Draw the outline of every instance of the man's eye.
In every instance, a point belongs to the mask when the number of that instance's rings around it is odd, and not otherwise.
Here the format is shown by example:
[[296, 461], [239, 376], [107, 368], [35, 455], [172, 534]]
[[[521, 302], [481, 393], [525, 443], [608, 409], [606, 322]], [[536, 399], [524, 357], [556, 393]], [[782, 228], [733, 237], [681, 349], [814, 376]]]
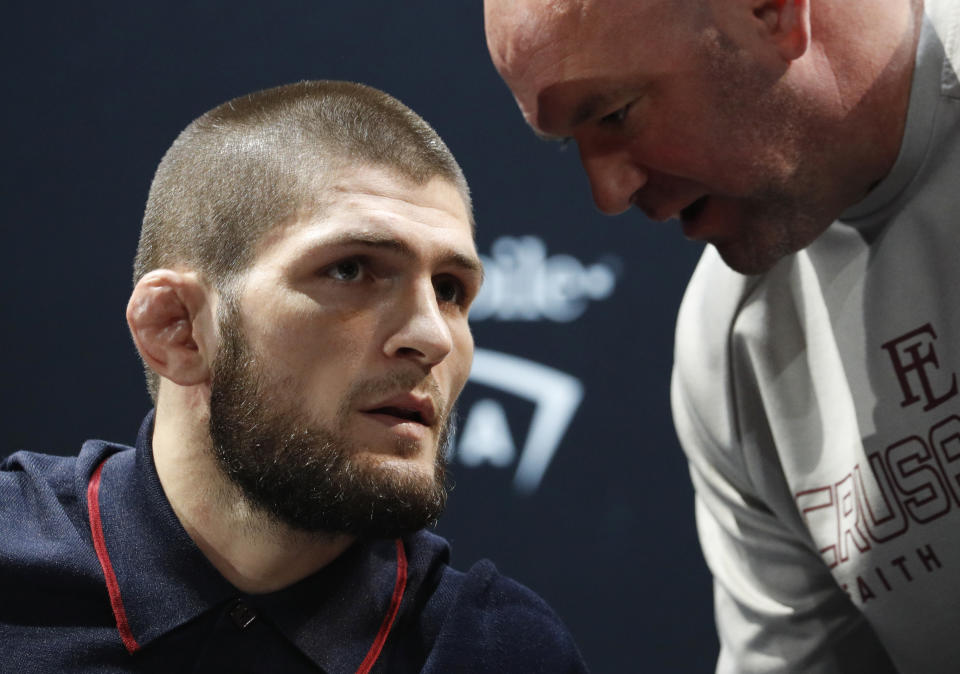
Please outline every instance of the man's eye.
[[632, 104], [628, 104], [601, 118], [599, 123], [607, 125], [620, 124], [624, 122]]
[[360, 260], [354, 259], [346, 259], [338, 262], [327, 268], [326, 273], [330, 277], [340, 281], [354, 281], [361, 277], [363, 270], [363, 266]]
[[445, 276], [434, 279], [434, 287], [438, 301], [445, 303], [454, 303], [459, 304], [463, 302], [466, 293], [463, 284], [454, 277]]

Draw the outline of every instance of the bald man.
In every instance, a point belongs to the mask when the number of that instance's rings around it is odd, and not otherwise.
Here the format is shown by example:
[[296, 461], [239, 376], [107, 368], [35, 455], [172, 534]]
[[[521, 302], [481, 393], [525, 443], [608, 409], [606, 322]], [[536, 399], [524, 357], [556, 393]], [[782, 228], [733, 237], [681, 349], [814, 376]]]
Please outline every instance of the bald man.
[[575, 140], [597, 207], [613, 215], [637, 207], [653, 220], [678, 220], [685, 237], [709, 244], [690, 283], [678, 319], [672, 399], [678, 434], [691, 466], [701, 544], [714, 577], [720, 672], [853, 671], [953, 672], [960, 655], [953, 627], [960, 622], [960, 389], [960, 313], [957, 309], [960, 179], [960, 6], [953, 0], [683, 0], [486, 0], [485, 13], [489, 52], [530, 126], [541, 137]]

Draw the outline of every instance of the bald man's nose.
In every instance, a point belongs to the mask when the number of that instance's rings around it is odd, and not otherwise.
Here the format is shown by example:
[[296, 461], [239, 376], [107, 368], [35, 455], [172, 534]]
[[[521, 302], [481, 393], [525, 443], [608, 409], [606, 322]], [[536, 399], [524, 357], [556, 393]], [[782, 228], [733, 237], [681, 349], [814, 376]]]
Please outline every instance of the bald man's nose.
[[598, 150], [585, 143], [578, 143], [581, 162], [589, 180], [594, 201], [598, 209], [606, 214], [613, 215], [624, 212], [631, 207], [633, 195], [647, 183], [647, 174], [629, 155], [625, 150]]

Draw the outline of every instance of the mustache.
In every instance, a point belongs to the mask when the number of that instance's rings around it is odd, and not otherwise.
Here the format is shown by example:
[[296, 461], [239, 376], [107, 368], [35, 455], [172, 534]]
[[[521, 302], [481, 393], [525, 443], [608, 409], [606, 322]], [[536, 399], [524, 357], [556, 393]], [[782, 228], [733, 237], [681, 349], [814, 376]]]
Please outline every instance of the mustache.
[[344, 418], [350, 410], [371, 402], [394, 395], [411, 392], [429, 397], [440, 420], [445, 420], [449, 413], [448, 401], [432, 374], [425, 375], [421, 372], [412, 370], [403, 370], [376, 377], [361, 380], [350, 387], [345, 396], [340, 409], [340, 418]]

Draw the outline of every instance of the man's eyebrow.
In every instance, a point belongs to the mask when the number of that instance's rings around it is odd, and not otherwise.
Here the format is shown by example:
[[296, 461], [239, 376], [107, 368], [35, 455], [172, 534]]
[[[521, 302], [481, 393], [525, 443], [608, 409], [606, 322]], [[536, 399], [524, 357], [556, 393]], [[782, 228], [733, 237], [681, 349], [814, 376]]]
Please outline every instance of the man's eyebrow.
[[[329, 237], [323, 241], [323, 245], [350, 246], [388, 250], [405, 257], [415, 257], [415, 252], [407, 243], [389, 234], [374, 232], [347, 232]], [[447, 249], [440, 254], [441, 263], [459, 267], [466, 271], [483, 276], [483, 267], [478, 258], [463, 253], [452, 249]]]
[[[592, 119], [602, 112], [621, 100], [637, 96], [637, 87], [622, 87], [612, 91], [589, 95], [577, 104], [571, 116], [565, 120], [565, 129], [572, 129]], [[551, 142], [559, 142], [566, 144], [572, 140], [571, 136], [562, 136], [544, 132], [531, 125], [534, 134], [541, 140]]]

